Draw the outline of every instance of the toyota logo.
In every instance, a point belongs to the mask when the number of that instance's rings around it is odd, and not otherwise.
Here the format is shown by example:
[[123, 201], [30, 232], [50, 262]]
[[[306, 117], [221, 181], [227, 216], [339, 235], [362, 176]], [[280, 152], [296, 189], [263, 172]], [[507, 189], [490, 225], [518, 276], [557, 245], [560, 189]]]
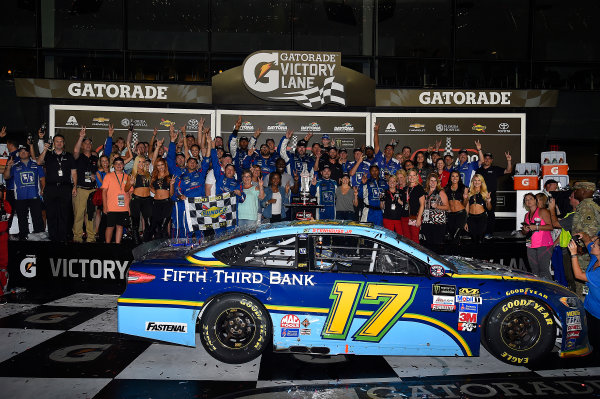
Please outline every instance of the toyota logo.
[[499, 124], [499, 129], [503, 130], [507, 130], [509, 128], [509, 124], [505, 122]]

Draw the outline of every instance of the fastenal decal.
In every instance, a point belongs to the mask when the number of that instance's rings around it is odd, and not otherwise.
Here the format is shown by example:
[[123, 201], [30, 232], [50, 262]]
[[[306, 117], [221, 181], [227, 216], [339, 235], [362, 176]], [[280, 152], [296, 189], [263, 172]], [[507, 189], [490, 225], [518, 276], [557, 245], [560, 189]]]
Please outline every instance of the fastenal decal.
[[243, 80], [246, 87], [252, 94], [262, 99], [270, 101], [293, 101], [307, 108], [316, 109], [327, 103], [336, 103], [342, 105], [346, 104], [344, 84], [336, 75], [339, 69], [342, 54], [338, 52], [267, 51], [258, 51], [247, 57], [243, 64]]
[[179, 323], [157, 322], [145, 322], [145, 330], [147, 331], [168, 332], [187, 333], [187, 323]]

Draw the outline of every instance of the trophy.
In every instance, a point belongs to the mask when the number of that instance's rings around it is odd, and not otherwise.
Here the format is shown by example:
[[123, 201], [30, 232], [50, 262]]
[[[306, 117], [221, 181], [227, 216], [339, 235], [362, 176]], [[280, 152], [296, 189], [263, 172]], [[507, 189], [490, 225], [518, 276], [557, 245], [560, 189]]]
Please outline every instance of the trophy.
[[300, 199], [305, 206], [310, 197], [310, 191], [311, 177], [309, 172], [307, 168], [307, 163], [303, 163], [303, 168], [300, 175]]

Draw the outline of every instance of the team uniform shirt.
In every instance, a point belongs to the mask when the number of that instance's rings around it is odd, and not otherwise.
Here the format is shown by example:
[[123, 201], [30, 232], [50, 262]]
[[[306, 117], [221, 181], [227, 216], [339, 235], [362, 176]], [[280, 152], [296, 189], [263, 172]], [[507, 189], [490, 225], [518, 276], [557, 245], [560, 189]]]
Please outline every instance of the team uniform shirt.
[[15, 164], [12, 167], [10, 171], [10, 177], [14, 184], [15, 200], [34, 199], [40, 197], [39, 184], [39, 179], [45, 177], [43, 168], [34, 161], [30, 159], [29, 161], [25, 163], [20, 160]]
[[[7, 162], [9, 158], [10, 159], [14, 160], [13, 161], [15, 165], [20, 159], [17, 154], [19, 150], [16, 150], [10, 153], [9, 152]], [[10, 178], [5, 181], [7, 190], [9, 190], [9, 191], [14, 189], [14, 179]], [[0, 181], [1, 183], [4, 179], [1, 173], [0, 174]], [[2, 154], [3, 157], [6, 156], [5, 154]]]
[[271, 155], [267, 158], [265, 158], [259, 154], [255, 153], [251, 156], [248, 156], [244, 159], [243, 164], [243, 169], [249, 169], [253, 165], [258, 165], [261, 169], [262, 174], [263, 178], [277, 169], [275, 165], [276, 161], [279, 157], [277, 154]]
[[469, 187], [471, 179], [475, 173], [475, 172], [479, 167], [478, 161], [467, 162], [468, 161], [455, 167], [455, 170], [458, 171], [465, 186]]
[[[238, 137], [237, 139], [238, 130], [234, 129], [229, 137], [228, 141], [228, 145], [230, 153], [231, 153], [235, 169], [239, 176], [241, 176], [243, 169], [243, 163], [245, 159], [248, 155], [248, 149], [244, 150], [239, 148]], [[256, 142], [256, 138], [252, 136], [249, 140], [248, 148], [254, 147]]]
[[[350, 185], [354, 187], [359, 187], [362, 183], [362, 179], [364, 175], [369, 176], [369, 170], [371, 165], [368, 161], [363, 160], [357, 169], [356, 174], [350, 177]], [[357, 161], [352, 161], [347, 163], [347, 169], [349, 173], [355, 165]], [[359, 196], [363, 197], [359, 190]]]
[[176, 177], [180, 176], [185, 170], [185, 167], [178, 167], [176, 164], [176, 144], [172, 142], [169, 145], [166, 160], [169, 171], [170, 174]]
[[497, 191], [498, 183], [498, 178], [505, 174], [505, 169], [494, 165], [489, 166], [491, 167], [486, 168], [482, 166], [476, 170], [476, 174], [482, 175], [487, 186], [488, 192], [493, 192]]
[[586, 277], [588, 281], [587, 284], [589, 288], [589, 292], [586, 296], [584, 302], [584, 308], [596, 318], [600, 319], [600, 267], [594, 268], [597, 258], [596, 256], [591, 254], [591, 242], [587, 248], [590, 255], [590, 262], [586, 270]]
[[375, 159], [375, 164], [379, 167], [380, 171], [380, 178], [384, 179], [386, 174], [391, 175], [395, 175], [396, 172], [401, 169], [401, 163], [393, 157], [387, 162], [383, 153], [380, 150], [375, 156], [374, 161]]
[[359, 188], [359, 193], [362, 193], [365, 205], [367, 208], [366, 212], [367, 216], [366, 221], [371, 222], [377, 225], [383, 225], [383, 214], [380, 206], [382, 198], [388, 188], [386, 181], [381, 179], [374, 179], [370, 178], [366, 183]]
[[[330, 179], [334, 180], [337, 184], [342, 177], [344, 172], [343, 171], [343, 167], [341, 164], [337, 163], [331, 164], [333, 163], [328, 162], [324, 164], [330, 168], [331, 174]], [[321, 173], [322, 169], [320, 169]]]
[[201, 163], [200, 168], [191, 172], [187, 170], [180, 176], [176, 191], [179, 195], [183, 195], [187, 197], [201, 197], [205, 196], [205, 181], [206, 175], [209, 165], [209, 159], [205, 158]]
[[301, 156], [296, 152], [292, 153], [292, 152], [287, 151], [287, 145], [289, 141], [285, 136], [281, 140], [278, 147], [278, 152], [281, 158], [285, 160], [288, 166], [290, 175], [293, 175], [295, 171], [300, 176], [305, 164], [309, 173], [310, 173], [314, 166], [314, 159], [307, 154]]
[[320, 205], [325, 206], [319, 209], [319, 219], [335, 219], [335, 195], [337, 184], [331, 179], [321, 179], [317, 181], [316, 185], [310, 185], [310, 194], [317, 197]]

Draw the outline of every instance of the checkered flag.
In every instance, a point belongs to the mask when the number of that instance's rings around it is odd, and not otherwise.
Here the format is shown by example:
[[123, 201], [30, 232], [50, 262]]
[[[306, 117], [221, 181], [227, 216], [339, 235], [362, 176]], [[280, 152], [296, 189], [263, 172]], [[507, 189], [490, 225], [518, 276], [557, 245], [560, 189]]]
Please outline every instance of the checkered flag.
[[292, 141], [290, 147], [292, 152], [295, 151], [297, 144], [298, 140], [297, 136], [292, 136]]
[[236, 196], [229, 193], [224, 194], [212, 197], [188, 197], [185, 203], [187, 221], [192, 231], [215, 229], [226, 227], [235, 226], [237, 217], [237, 207]]
[[444, 155], [453, 155], [451, 139], [451, 137], [446, 137], [446, 143]]
[[286, 100], [295, 101], [308, 108], [314, 108], [330, 102], [345, 105], [345, 94], [343, 85], [334, 81], [334, 77], [329, 77], [324, 80], [324, 84], [322, 88], [315, 87], [301, 91], [285, 93], [287, 95], [283, 97], [270, 97], [271, 99], [278, 100]]

